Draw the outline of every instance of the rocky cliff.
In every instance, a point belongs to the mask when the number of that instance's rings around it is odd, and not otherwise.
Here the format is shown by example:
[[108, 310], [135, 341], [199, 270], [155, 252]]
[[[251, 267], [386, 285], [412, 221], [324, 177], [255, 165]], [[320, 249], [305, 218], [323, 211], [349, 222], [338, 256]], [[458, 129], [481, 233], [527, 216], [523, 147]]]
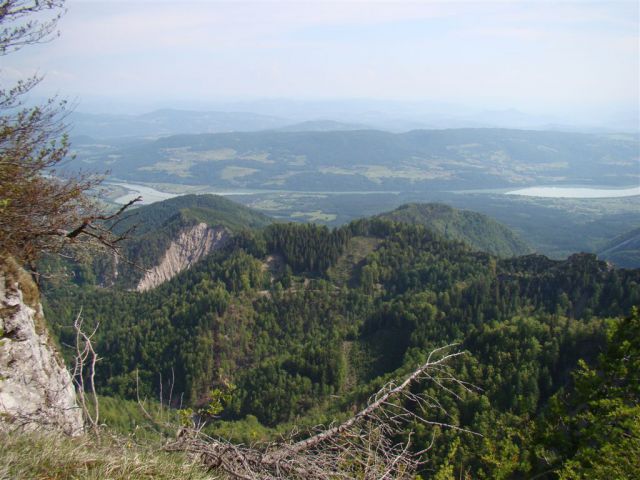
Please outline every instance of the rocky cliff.
[[0, 429], [22, 428], [27, 429], [56, 429], [71, 435], [80, 434], [84, 428], [81, 411], [77, 404], [72, 379], [54, 345], [46, 326], [40, 302], [38, 289], [28, 274], [11, 259], [0, 258]]
[[188, 268], [212, 251], [221, 247], [229, 237], [227, 229], [223, 227], [210, 227], [204, 223], [199, 223], [181, 232], [176, 239], [171, 242], [159, 264], [147, 272], [139, 282], [136, 289], [141, 292], [151, 289], [172, 278], [180, 272]]

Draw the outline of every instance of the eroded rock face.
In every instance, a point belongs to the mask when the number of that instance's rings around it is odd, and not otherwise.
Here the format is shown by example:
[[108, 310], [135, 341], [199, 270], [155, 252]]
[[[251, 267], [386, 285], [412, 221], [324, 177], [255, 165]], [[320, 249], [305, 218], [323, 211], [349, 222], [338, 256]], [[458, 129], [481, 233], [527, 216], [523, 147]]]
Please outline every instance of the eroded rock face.
[[222, 247], [229, 237], [228, 231], [223, 227], [210, 227], [204, 223], [200, 223], [181, 232], [177, 239], [172, 241], [159, 264], [147, 272], [139, 282], [136, 289], [140, 291], [145, 291], [156, 287], [164, 282], [169, 280], [182, 271], [189, 268], [195, 263], [212, 251]]
[[9, 429], [21, 428], [29, 430], [40, 429], [60, 430], [70, 435], [80, 434], [83, 430], [82, 413], [76, 402], [76, 396], [71, 377], [53, 343], [46, 327], [36, 286], [28, 275], [10, 259], [0, 259], [0, 429]]

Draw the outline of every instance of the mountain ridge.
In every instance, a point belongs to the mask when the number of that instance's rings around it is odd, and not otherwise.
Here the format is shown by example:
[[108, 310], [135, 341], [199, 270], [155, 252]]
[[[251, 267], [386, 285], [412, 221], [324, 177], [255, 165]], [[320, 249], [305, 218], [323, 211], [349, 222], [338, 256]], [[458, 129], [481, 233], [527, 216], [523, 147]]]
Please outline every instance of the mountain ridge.
[[440, 203], [409, 203], [401, 206], [394, 210], [377, 215], [375, 217], [389, 220], [422, 225], [437, 232], [447, 239], [463, 241], [476, 250], [482, 251], [503, 257], [512, 257], [532, 253], [532, 249], [510, 229], [488, 216], [468, 210], [462, 210]]
[[[141, 237], [132, 239], [129, 245], [125, 244], [124, 249], [130, 253], [138, 251], [133, 258], [146, 258], [144, 265], [153, 265], [138, 282], [136, 288], [140, 291], [157, 286], [203, 258], [213, 249], [219, 248], [231, 238], [235, 232], [244, 228], [261, 228], [273, 223], [272, 219], [254, 210], [222, 197], [205, 194], [178, 197], [139, 208], [138, 215], [134, 211], [132, 216], [142, 222]], [[485, 215], [436, 203], [412, 203], [372, 217], [423, 226], [446, 239], [461, 241], [477, 250], [505, 257], [511, 257], [531, 253], [531, 248], [507, 227]], [[158, 244], [158, 236], [166, 238], [156, 250], [162, 253], [152, 260], [140, 245]], [[126, 219], [119, 228], [126, 228], [131, 223]], [[152, 220], [145, 226], [146, 219]]]
[[[415, 130], [404, 133], [393, 133], [374, 130], [360, 130], [295, 132], [267, 130], [263, 131], [171, 136], [126, 146], [90, 147], [83, 151], [82, 160], [76, 160], [73, 165], [94, 169], [109, 168], [114, 176], [130, 181], [206, 185], [224, 188], [248, 188], [265, 190], [334, 191], [409, 191], [515, 187], [539, 184], [627, 185], [638, 176], [635, 161], [640, 140], [634, 135], [619, 136], [502, 129], [444, 129], [440, 130]], [[611, 176], [612, 164], [616, 165], [616, 176]]]

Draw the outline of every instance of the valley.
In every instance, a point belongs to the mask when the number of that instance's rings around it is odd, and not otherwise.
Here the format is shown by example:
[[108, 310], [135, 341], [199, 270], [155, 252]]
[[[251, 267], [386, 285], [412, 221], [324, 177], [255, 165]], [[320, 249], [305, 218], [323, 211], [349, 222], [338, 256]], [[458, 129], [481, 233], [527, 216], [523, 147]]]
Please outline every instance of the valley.
[[[443, 468], [452, 443], [456, 441], [456, 456], [472, 472], [493, 477], [506, 467], [493, 463], [504, 447], [526, 463], [509, 466], [512, 475], [534, 476], [547, 462], [528, 446], [573, 454], [541, 439], [550, 434], [539, 411], [559, 399], [572, 371], [577, 373], [580, 358], [594, 363], [607, 344], [607, 332], [624, 320], [611, 324], [605, 318], [629, 316], [640, 300], [640, 270], [618, 270], [588, 254], [574, 254], [561, 262], [528, 252], [527, 244], [491, 218], [438, 204], [409, 204], [382, 215], [356, 220], [335, 229], [304, 223], [280, 223], [226, 198], [210, 195], [185, 195], [134, 209], [118, 228], [136, 222], [140, 229], [122, 250], [146, 269], [157, 264], [181, 239], [195, 228], [225, 230], [226, 240], [160, 282], [134, 291], [144, 272], [99, 256], [88, 262], [64, 264], [50, 259], [44, 287], [45, 313], [60, 344], [73, 342], [66, 320], [81, 305], [89, 328], [99, 324], [94, 343], [105, 360], [98, 365], [96, 380], [100, 393], [116, 402], [155, 397], [171, 408], [203, 409], [215, 391], [228, 396], [219, 415], [209, 420], [206, 433], [244, 443], [269, 440], [292, 428], [304, 430], [339, 418], [366, 399], [386, 378], [403, 376], [434, 347], [457, 342], [467, 354], [454, 364], [459, 379], [479, 387], [477, 391], [453, 390], [458, 399], [437, 393], [440, 402], [446, 402], [446, 413], [432, 407], [421, 412], [431, 421], [446, 422], [483, 435], [482, 439], [450, 429], [418, 430], [413, 448], [427, 447], [433, 434], [439, 439], [422, 474], [434, 475]], [[435, 396], [434, 386], [424, 384], [422, 394]], [[494, 255], [480, 251], [488, 246], [503, 248]], [[59, 273], [65, 270], [73, 275], [65, 280]]]
[[[99, 225], [116, 236], [127, 234], [115, 251], [86, 250], [82, 254], [44, 255], [39, 264], [43, 306], [48, 325], [68, 364], [73, 361], [74, 330], [68, 326], [80, 308], [100, 359], [93, 376], [101, 404], [108, 405], [104, 420], [124, 435], [165, 439], [172, 434], [134, 406], [154, 405], [155, 415], [188, 426], [202, 422], [205, 435], [247, 445], [273, 442], [293, 430], [292, 442], [311, 434], [317, 426], [345, 420], [387, 381], [405, 377], [435, 349], [453, 344], [460, 354], [449, 370], [461, 382], [443, 390], [440, 383], [418, 382], [396, 406], [421, 422], [398, 425], [395, 435], [412, 437], [412, 452], [431, 451], [417, 478], [440, 478], [453, 457], [471, 478], [540, 478], [550, 466], [558, 470], [583, 453], [586, 441], [614, 450], [625, 442], [603, 424], [605, 435], [580, 440], [568, 406], [581, 401], [579, 382], [587, 363], [605, 374], [603, 351], [615, 359], [620, 345], [634, 344], [640, 299], [640, 207], [637, 136], [492, 129], [431, 130], [390, 133], [323, 122], [270, 130], [143, 137], [79, 138], [75, 159], [64, 164], [64, 173], [111, 171], [96, 193], [111, 211], [142, 195], [144, 201]], [[555, 424], [563, 421], [573, 441], [560, 445], [553, 439]], [[626, 422], [627, 412], [610, 411]]]
[[[618, 235], [622, 235], [640, 224], [640, 196], [635, 195], [619, 198], [553, 198], [519, 195], [505, 195], [504, 191], [439, 191], [417, 192], [412, 191], [396, 192], [322, 192], [251, 190], [226, 191], [201, 185], [167, 184], [118, 184], [129, 186], [129, 193], [117, 190], [106, 198], [117, 203], [134, 198], [141, 193], [148, 201], [187, 193], [211, 193], [222, 195], [283, 221], [310, 221], [331, 226], [339, 226], [361, 217], [385, 212], [407, 203], [436, 202], [485, 214], [498, 220], [519, 234], [536, 251], [554, 258], [565, 258], [572, 253], [581, 251], [599, 253], [606, 244]], [[629, 260], [625, 257], [617, 257], [620, 266], [640, 267], [636, 260]], [[629, 194], [636, 191], [629, 189]]]
[[[109, 202], [122, 203], [140, 194], [147, 203], [181, 194], [210, 193], [226, 196], [282, 221], [310, 221], [337, 227], [362, 217], [386, 212], [406, 203], [436, 202], [489, 215], [516, 231], [535, 251], [559, 259], [580, 251], [598, 253], [614, 238], [640, 226], [640, 137], [635, 134], [592, 134], [552, 131], [493, 129], [418, 130], [401, 133], [356, 129], [330, 130], [340, 124], [319, 121], [315, 130], [304, 124], [279, 129], [209, 134], [182, 134], [150, 139], [134, 137], [95, 140], [80, 136], [74, 144], [78, 158], [66, 168], [111, 172], [103, 197]], [[640, 266], [632, 252], [609, 257], [622, 266]], [[177, 118], [199, 121], [205, 114], [180, 112]], [[165, 111], [162, 118], [171, 119], [172, 111]]]
[[[201, 412], [213, 391], [228, 396], [219, 416], [209, 422], [206, 433], [242, 443], [270, 440], [288, 430], [307, 429], [344, 418], [386, 379], [402, 376], [431, 349], [454, 342], [470, 356], [455, 364], [462, 380], [478, 387], [478, 392], [453, 391], [455, 401], [425, 385], [420, 393], [447, 403], [446, 413], [427, 408], [428, 422], [445, 423], [483, 435], [483, 440], [447, 429], [418, 429], [413, 448], [423, 448], [437, 435], [440, 439], [421, 475], [437, 478], [453, 454], [471, 476], [492, 479], [507, 471], [510, 478], [536, 478], [550, 461], [537, 452], [554, 452], [558, 462], [582, 451], [579, 443], [561, 447], [554, 443], [547, 418], [566, 421], [568, 410], [549, 411], [559, 401], [574, 401], [571, 379], [581, 375], [581, 360], [596, 364], [612, 335], [629, 335], [608, 325], [606, 318], [617, 316], [619, 324], [636, 321], [640, 299], [637, 230], [640, 224], [638, 136], [487, 129], [393, 133], [349, 128], [327, 131], [306, 125], [270, 131], [170, 136], [157, 139], [128, 139], [126, 144], [84, 151], [84, 166], [113, 170], [103, 198], [116, 205], [141, 195], [147, 199], [118, 228], [138, 223], [143, 229], [122, 248], [138, 269], [97, 256], [85, 264], [49, 264], [72, 274], [72, 288], [48, 281], [46, 307], [49, 318], [63, 318], [77, 304], [102, 330], [95, 340], [108, 361], [96, 374], [100, 393], [108, 398], [156, 397], [174, 409], [178, 400], [165, 392], [180, 392], [179, 403]], [[225, 241], [202, 243], [196, 232], [214, 232]], [[52, 327], [63, 343], [71, 340], [61, 323]], [[516, 463], [502, 464], [506, 451], [519, 458]]]
[[137, 181], [201, 185], [219, 189], [249, 189], [324, 192], [377, 191], [443, 191], [519, 187], [534, 185], [605, 185], [611, 187], [625, 187], [638, 182], [638, 148], [640, 141], [636, 135], [605, 135], [497, 129], [453, 129], [449, 130], [416, 130], [403, 133], [394, 133], [372, 130], [330, 131], [271, 131], [178, 135], [149, 140], [138, 138], [116, 141], [104, 141], [80, 138], [74, 142], [77, 156], [75, 167], [97, 171], [110, 170], [112, 176], [133, 183]]
[[0, 479], [234, 480], [636, 480], [640, 474], [640, 3], [628, 1], [493, 2], [336, 0], [331, 2], [4, 0], [0, 4], [0, 368]]

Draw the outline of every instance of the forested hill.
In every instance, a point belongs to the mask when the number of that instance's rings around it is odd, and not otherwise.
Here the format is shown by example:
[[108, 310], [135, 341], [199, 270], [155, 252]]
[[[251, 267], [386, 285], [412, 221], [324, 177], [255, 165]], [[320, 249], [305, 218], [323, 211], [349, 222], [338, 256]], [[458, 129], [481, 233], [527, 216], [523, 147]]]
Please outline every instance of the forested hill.
[[[117, 283], [120, 287], [132, 288], [143, 275], [143, 268], [151, 268], [158, 264], [171, 244], [194, 225], [205, 224], [210, 227], [223, 228], [231, 235], [240, 231], [264, 227], [273, 222], [271, 218], [257, 211], [217, 195], [185, 195], [138, 208], [116, 223], [115, 230], [120, 234], [134, 227], [129, 240], [123, 244], [124, 257], [130, 260], [131, 264], [120, 262], [116, 267], [112, 257], [97, 259], [92, 268], [94, 272], [82, 269], [77, 278], [81, 280], [96, 277], [102, 284]], [[407, 204], [393, 211], [382, 214], [376, 218], [425, 226], [428, 230], [438, 233], [445, 239], [461, 241], [480, 251], [485, 251], [504, 258], [530, 253], [531, 249], [510, 230], [487, 216], [474, 212], [456, 209], [443, 204]], [[201, 246], [193, 243], [179, 247], [183, 250], [190, 248], [196, 250]], [[305, 246], [300, 245], [299, 250], [311, 251]], [[112, 275], [117, 267], [118, 276]], [[292, 262], [294, 269], [298, 263]], [[142, 268], [132, 268], [132, 264]]]
[[479, 213], [465, 210], [459, 210], [443, 204], [432, 203], [426, 204], [405, 204], [392, 211], [378, 215], [378, 218], [401, 222], [423, 225], [429, 229], [439, 233], [446, 239], [463, 241], [478, 251], [484, 251], [502, 257], [511, 257], [531, 253], [531, 248], [511, 230], [487, 216]]
[[[127, 239], [121, 244], [122, 256], [127, 262], [120, 261], [112, 256], [98, 255], [88, 262], [72, 264], [76, 283], [98, 283], [104, 285], [115, 285], [122, 288], [134, 288], [148, 269], [156, 267], [162, 260], [173, 243], [186, 263], [190, 264], [197, 261], [212, 248], [217, 248], [218, 242], [213, 246], [214, 239], [223, 240], [243, 230], [263, 227], [273, 222], [271, 218], [259, 212], [220, 196], [207, 194], [203, 195], [185, 195], [133, 209], [115, 222], [113, 226], [114, 233], [123, 234], [127, 232]], [[59, 268], [59, 264], [52, 267]]]
[[135, 225], [137, 235], [141, 235], [156, 231], [176, 219], [186, 222], [202, 222], [212, 225], [220, 225], [235, 231], [242, 229], [260, 228], [267, 225], [273, 221], [271, 218], [257, 211], [218, 195], [203, 194], [201, 195], [185, 195], [140, 207], [127, 214], [125, 219], [118, 221], [117, 231], [122, 232]]
[[[437, 437], [422, 475], [426, 478], [455, 467], [472, 478], [527, 478], [563, 467], [574, 456], [581, 441], [608, 449], [607, 459], [627, 455], [623, 434], [615, 430], [602, 437], [580, 437], [567, 422], [562, 443], [551, 438], [562, 415], [563, 394], [572, 392], [571, 376], [581, 359], [597, 368], [596, 358], [615, 337], [614, 331], [640, 302], [640, 270], [615, 270], [592, 255], [580, 254], [558, 262], [536, 255], [501, 260], [489, 254], [473, 251], [462, 242], [450, 241], [422, 226], [374, 218], [357, 221], [335, 230], [308, 224], [272, 224], [261, 230], [245, 230], [190, 269], [152, 291], [141, 293], [75, 285], [47, 287], [47, 316], [62, 344], [73, 343], [67, 326], [81, 305], [88, 326], [100, 323], [94, 344], [101, 357], [96, 378], [101, 394], [129, 398], [162, 396], [164, 402], [195, 407], [207, 403], [212, 387], [230, 393], [221, 419], [208, 426], [210, 433], [230, 435], [247, 443], [262, 438], [293, 421], [298, 428], [324, 423], [355, 409], [389, 376], [399, 377], [422, 361], [433, 348], [457, 342], [467, 353], [454, 367], [459, 378], [481, 388], [475, 393], [457, 391], [458, 400], [424, 385], [429, 395], [439, 401], [419, 415], [480, 433], [483, 437], [416, 424], [411, 448], [424, 449]], [[621, 406], [638, 404], [637, 393], [623, 393]], [[619, 410], [623, 422], [637, 410]]]

